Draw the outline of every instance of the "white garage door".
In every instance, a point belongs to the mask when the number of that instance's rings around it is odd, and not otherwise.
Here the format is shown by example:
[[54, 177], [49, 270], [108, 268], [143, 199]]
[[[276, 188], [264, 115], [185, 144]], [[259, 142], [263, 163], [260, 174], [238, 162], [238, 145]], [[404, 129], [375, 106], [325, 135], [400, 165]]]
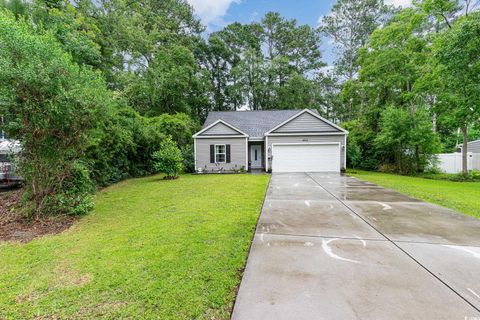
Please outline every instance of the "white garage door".
[[274, 144], [272, 150], [273, 159], [272, 162], [272, 172], [340, 172], [340, 148], [339, 144]]

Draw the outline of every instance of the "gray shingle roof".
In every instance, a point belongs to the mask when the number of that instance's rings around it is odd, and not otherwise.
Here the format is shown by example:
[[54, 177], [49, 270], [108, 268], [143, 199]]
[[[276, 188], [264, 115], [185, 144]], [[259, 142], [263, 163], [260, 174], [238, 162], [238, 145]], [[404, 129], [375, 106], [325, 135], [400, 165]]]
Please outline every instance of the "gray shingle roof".
[[[203, 127], [204, 128], [219, 120], [222, 120], [244, 132], [251, 137], [263, 137], [265, 133], [297, 114], [304, 110], [298, 109], [296, 110], [272, 110], [250, 111], [213, 111], [209, 113]], [[315, 110], [311, 110], [317, 114], [319, 113]]]

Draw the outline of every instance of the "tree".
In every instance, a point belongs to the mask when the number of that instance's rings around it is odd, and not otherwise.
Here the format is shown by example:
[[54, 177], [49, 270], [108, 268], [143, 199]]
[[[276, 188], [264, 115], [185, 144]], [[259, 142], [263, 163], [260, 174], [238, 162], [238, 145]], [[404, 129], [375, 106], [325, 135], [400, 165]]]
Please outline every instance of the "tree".
[[[426, 159], [423, 155], [433, 152], [425, 147], [431, 142], [434, 151], [440, 151], [438, 140], [439, 99], [436, 92], [430, 91], [437, 86], [430, 75], [432, 67], [432, 53], [430, 28], [431, 24], [424, 12], [415, 8], [408, 8], [399, 12], [389, 20], [385, 26], [374, 31], [365, 46], [361, 49], [358, 61], [360, 66], [358, 78], [343, 83], [339, 96], [342, 113], [349, 114], [353, 105], [356, 120], [349, 123], [351, 127], [349, 137], [359, 150], [362, 161], [361, 165], [371, 169], [385, 164], [394, 166], [396, 171], [411, 173], [425, 168]], [[422, 142], [422, 137], [428, 138], [426, 143]], [[431, 139], [431, 133], [436, 137]], [[372, 144], [373, 139], [376, 143]]]
[[267, 81], [267, 66], [262, 54], [253, 49], [249, 49], [244, 54], [244, 56], [240, 63], [232, 69], [231, 73], [237, 80], [236, 86], [233, 88], [237, 93], [242, 95], [246, 105], [247, 105], [250, 110], [255, 110], [268, 109], [267, 99], [269, 87]]
[[448, 112], [448, 117], [457, 123], [461, 128], [463, 136], [462, 161], [463, 172], [467, 174], [467, 158], [468, 126], [478, 122], [480, 117], [480, 13], [476, 12], [461, 18], [453, 24], [451, 28], [442, 33], [436, 40], [434, 44], [434, 55], [437, 60], [437, 64], [435, 72], [440, 83], [443, 83], [443, 92], [441, 98], [446, 102], [443, 104], [444, 112]]
[[[462, 8], [458, 0], [413, 0], [413, 4], [420, 8], [426, 13], [431, 16], [435, 19], [437, 23], [442, 24], [450, 28], [456, 15]], [[443, 27], [438, 24], [437, 30]], [[467, 13], [468, 11], [468, 5], [467, 7]]]
[[318, 107], [317, 99], [318, 98], [317, 93], [318, 90], [316, 84], [300, 75], [294, 74], [289, 79], [284, 86], [278, 88], [277, 99], [275, 106], [280, 109], [306, 109], [304, 108], [313, 109]]
[[97, 26], [95, 19], [86, 16], [68, 1], [58, 1], [38, 0], [33, 3], [31, 10], [31, 16], [34, 24], [52, 33], [65, 51], [71, 54], [74, 62], [81, 65], [88, 65], [100, 70], [102, 60], [99, 42], [100, 31]]
[[89, 69], [80, 67], [73, 62], [71, 55], [64, 52], [54, 37], [49, 33], [37, 34], [26, 20], [15, 21], [14, 15], [0, 10], [0, 105], [0, 114], [4, 114], [9, 121], [4, 127], [11, 137], [20, 140], [22, 147], [20, 162], [20, 171], [26, 182], [24, 197], [31, 209], [28, 213], [37, 216], [48, 213], [83, 213], [89, 209], [91, 204], [88, 193], [92, 191], [92, 186], [82, 158], [87, 143], [89, 130], [96, 126], [96, 119], [102, 118], [104, 107], [113, 101], [101, 78]]
[[[230, 70], [236, 59], [237, 64], [240, 59], [241, 58], [235, 59], [233, 55], [221, 37], [216, 33], [210, 35], [207, 41], [202, 41], [199, 46], [197, 55], [200, 63], [208, 73], [208, 78], [210, 85], [210, 99], [213, 110], [224, 110], [229, 109], [228, 107], [227, 86], [230, 78]], [[237, 98], [233, 102], [236, 110]]]
[[203, 75], [199, 70], [193, 55], [203, 28], [194, 14], [193, 9], [185, 0], [172, 0], [156, 1], [102, 0], [97, 2], [90, 0], [78, 0], [77, 5], [79, 11], [87, 17], [94, 19], [99, 30], [96, 40], [100, 47], [101, 57], [100, 67], [110, 88], [118, 91], [127, 98], [130, 104], [143, 114], [155, 116], [162, 113], [193, 112], [192, 103], [205, 104], [200, 96], [204, 94]]
[[210, 35], [207, 41], [201, 41], [199, 47], [195, 52], [201, 66], [208, 71], [208, 75], [211, 91], [209, 95], [213, 110], [236, 110], [242, 107], [247, 107], [252, 110], [277, 108], [279, 89], [287, 83], [291, 77], [299, 76], [312, 83], [314, 77], [324, 64], [321, 60], [319, 32], [306, 25], [299, 25], [295, 19], [287, 20], [278, 13], [271, 12], [266, 14], [260, 23], [241, 24], [237, 23], [230, 24], [223, 29]]
[[154, 60], [158, 49], [168, 45], [182, 45], [191, 49], [196, 42], [196, 38], [203, 29], [198, 19], [194, 17], [193, 9], [186, 1], [180, 0], [149, 1], [145, 0], [138, 1], [118, 0], [102, 0], [94, 5], [85, 0], [80, 4], [80, 9], [90, 16], [94, 16], [101, 31], [100, 41], [106, 66], [114, 70], [145, 70]]
[[200, 129], [197, 123], [192, 120], [187, 114], [181, 113], [173, 114], [163, 114], [159, 116], [147, 119], [147, 125], [165, 136], [170, 136], [175, 143], [180, 147], [192, 144], [192, 136]]
[[359, 69], [358, 60], [359, 49], [365, 45], [371, 33], [380, 25], [385, 22], [389, 15], [393, 11], [391, 7], [384, 5], [384, 0], [339, 0], [334, 5], [329, 15], [323, 17], [321, 23], [320, 30], [329, 37], [333, 39], [339, 51], [340, 55], [336, 62], [337, 72], [347, 79], [353, 79]]
[[440, 148], [440, 144], [438, 136], [432, 131], [432, 124], [429, 118], [428, 113], [421, 109], [417, 109], [414, 113], [407, 110], [390, 107], [382, 111], [381, 124], [381, 129], [375, 140], [375, 146], [383, 158], [383, 163], [390, 163], [394, 164], [396, 172], [403, 174], [411, 174], [417, 172], [422, 172], [434, 157], [435, 153], [439, 152]]
[[426, 22], [424, 14], [413, 9], [405, 9], [392, 18], [388, 25], [381, 29], [376, 30], [372, 35], [367, 45], [361, 51], [359, 60], [361, 67], [359, 78], [360, 82], [368, 82], [367, 91], [368, 99], [373, 100], [372, 104], [384, 106], [393, 104], [399, 106], [412, 106], [419, 103], [415, 85], [421, 77], [430, 52], [427, 46], [427, 41], [422, 35]]
[[155, 167], [156, 171], [159, 172], [165, 173], [167, 179], [174, 179], [178, 177], [178, 173], [182, 170], [183, 166], [183, 159], [181, 150], [177, 146], [173, 140], [169, 136], [160, 144], [160, 149], [153, 154], [153, 158], [156, 160]]
[[320, 42], [320, 36], [318, 32], [307, 25], [301, 25], [300, 27], [295, 19], [288, 20], [282, 17], [276, 12], [268, 12], [261, 21], [261, 25], [263, 29], [262, 40], [266, 49], [266, 59], [272, 66], [276, 60], [283, 58], [287, 61], [288, 68], [277, 68], [273, 78], [270, 77], [270, 81], [278, 81], [278, 85], [281, 86], [288, 80], [288, 76], [295, 72], [299, 74], [305, 75], [310, 72], [318, 71], [325, 64], [321, 61]]
[[127, 74], [126, 88], [124, 92], [130, 104], [141, 113], [146, 115], [153, 116], [165, 113], [186, 112], [190, 112], [189, 93], [191, 85], [194, 80], [195, 71], [197, 66], [192, 52], [186, 47], [176, 45], [161, 47], [156, 53], [155, 57], [145, 72]]

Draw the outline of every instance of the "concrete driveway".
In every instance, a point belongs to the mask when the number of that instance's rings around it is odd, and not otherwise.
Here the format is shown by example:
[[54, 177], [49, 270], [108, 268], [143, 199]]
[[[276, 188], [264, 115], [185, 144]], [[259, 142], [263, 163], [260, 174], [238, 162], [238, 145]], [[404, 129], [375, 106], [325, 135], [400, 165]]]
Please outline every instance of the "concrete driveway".
[[305, 319], [480, 319], [480, 221], [438, 206], [432, 205], [354, 178], [332, 174], [306, 173], [272, 174], [265, 201], [233, 312], [232, 320]]

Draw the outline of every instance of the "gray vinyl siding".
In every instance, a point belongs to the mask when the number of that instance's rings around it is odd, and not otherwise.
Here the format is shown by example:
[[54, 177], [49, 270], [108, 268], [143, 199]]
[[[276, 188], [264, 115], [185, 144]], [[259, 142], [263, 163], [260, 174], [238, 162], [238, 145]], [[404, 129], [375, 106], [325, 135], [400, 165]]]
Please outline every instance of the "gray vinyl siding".
[[468, 143], [467, 147], [467, 151], [470, 152], [475, 153], [479, 153], [480, 155], [480, 140], [478, 141], [473, 141], [469, 143]]
[[[268, 136], [268, 144], [267, 151], [271, 150], [272, 144], [277, 143], [308, 143], [323, 142], [328, 143], [330, 142], [341, 143], [340, 168], [345, 168], [344, 162], [345, 156], [345, 149], [347, 148], [342, 148], [342, 146], [345, 146], [345, 135], [343, 134], [341, 135], [332, 135], [310, 136], [312, 135], [304, 136], [300, 135], [286, 136]], [[272, 162], [269, 158], [269, 171], [272, 167]], [[269, 152], [268, 154], [270, 159], [271, 152]]]
[[239, 132], [229, 127], [222, 123], [217, 124], [201, 134], [201, 136], [216, 135], [241, 135]]
[[[246, 139], [248, 138], [242, 137], [237, 138], [233, 137], [231, 138], [199, 138], [195, 139], [196, 165], [196, 169], [201, 168], [208, 171], [214, 170], [216, 171], [222, 169], [225, 171], [241, 170], [239, 169], [246, 166]], [[214, 145], [217, 144], [230, 144], [231, 163], [219, 163], [221, 164], [210, 163], [210, 145]]]
[[272, 132], [277, 133], [299, 133], [306, 132], [304, 133], [319, 132], [340, 132], [338, 129], [306, 112], [296, 118], [288, 122], [279, 128]]

